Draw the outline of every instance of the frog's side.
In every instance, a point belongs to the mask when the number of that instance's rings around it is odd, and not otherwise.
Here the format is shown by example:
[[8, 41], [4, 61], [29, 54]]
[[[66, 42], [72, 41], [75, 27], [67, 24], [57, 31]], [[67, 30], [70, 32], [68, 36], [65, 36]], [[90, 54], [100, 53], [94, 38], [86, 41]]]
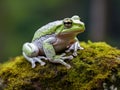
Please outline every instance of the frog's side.
[[[84, 48], [80, 47], [79, 42], [76, 37], [76, 35], [84, 31], [85, 27], [84, 28], [84, 23], [80, 21], [80, 20], [79, 16], [76, 16], [76, 15], [71, 18], [65, 18], [64, 20], [56, 21], [50, 23], [42, 27], [35, 32], [33, 39], [31, 43], [25, 43], [23, 46], [23, 56], [32, 64], [32, 68], [36, 67], [35, 62], [39, 62], [41, 65], [45, 65], [45, 61], [44, 63], [41, 59], [49, 60], [50, 62], [57, 63], [61, 63], [61, 64], [66, 66], [69, 69], [71, 66], [65, 62], [63, 61], [66, 59], [71, 59], [74, 57], [72, 56], [77, 56], [77, 51], [78, 49], [82, 49]], [[69, 51], [73, 50], [73, 55], [67, 56], [65, 56], [65, 53], [57, 56], [58, 52], [65, 51], [66, 49], [66, 52], [71, 52]]]

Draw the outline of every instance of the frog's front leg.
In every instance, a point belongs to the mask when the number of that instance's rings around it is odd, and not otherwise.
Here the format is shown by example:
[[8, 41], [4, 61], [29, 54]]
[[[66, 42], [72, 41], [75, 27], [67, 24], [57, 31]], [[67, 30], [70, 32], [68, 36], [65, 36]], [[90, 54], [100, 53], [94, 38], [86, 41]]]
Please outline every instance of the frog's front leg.
[[48, 59], [43, 56], [37, 56], [39, 52], [39, 48], [38, 50], [37, 46], [33, 45], [35, 44], [29, 43], [25, 43], [23, 46], [23, 56], [32, 64], [32, 68], [34, 68], [36, 66], [35, 62], [39, 62], [41, 65], [41, 66], [45, 65], [45, 61], [44, 63], [41, 59], [46, 59], [44, 60]]
[[83, 50], [84, 48], [80, 46], [80, 44], [78, 40], [76, 42], [72, 44], [68, 50], [65, 51], [68, 52], [69, 52], [73, 50], [73, 56], [77, 56], [77, 50]]
[[43, 43], [43, 49], [46, 56], [50, 62], [55, 63], [59, 63], [67, 67], [68, 69], [72, 67], [71, 66], [65, 62], [63, 61], [66, 59], [71, 59], [74, 57], [72, 56], [68, 56], [60, 55], [56, 55], [55, 50], [52, 44], [53, 43], [57, 40], [56, 39], [55, 37], [53, 37], [46, 39]]

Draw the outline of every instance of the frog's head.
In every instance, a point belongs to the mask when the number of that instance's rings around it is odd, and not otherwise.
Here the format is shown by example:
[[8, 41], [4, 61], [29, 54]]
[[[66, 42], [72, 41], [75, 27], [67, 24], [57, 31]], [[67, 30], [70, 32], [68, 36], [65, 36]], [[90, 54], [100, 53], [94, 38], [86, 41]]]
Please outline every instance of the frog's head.
[[61, 30], [61, 34], [77, 34], [83, 32], [85, 30], [85, 26], [83, 22], [80, 21], [80, 17], [76, 15], [71, 18], [65, 18], [63, 21], [63, 27], [64, 27], [62, 31]]

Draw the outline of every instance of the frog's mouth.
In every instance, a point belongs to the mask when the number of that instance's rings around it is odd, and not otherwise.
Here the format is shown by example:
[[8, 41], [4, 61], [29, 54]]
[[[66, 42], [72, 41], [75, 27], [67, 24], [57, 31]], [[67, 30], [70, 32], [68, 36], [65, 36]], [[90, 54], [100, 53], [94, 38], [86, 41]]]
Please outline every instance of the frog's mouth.
[[80, 29], [73, 31], [65, 31], [60, 33], [61, 35], [68, 34], [72, 34], [70, 35], [74, 34], [78, 34], [81, 33], [85, 31], [84, 29], [82, 30], [78, 30]]

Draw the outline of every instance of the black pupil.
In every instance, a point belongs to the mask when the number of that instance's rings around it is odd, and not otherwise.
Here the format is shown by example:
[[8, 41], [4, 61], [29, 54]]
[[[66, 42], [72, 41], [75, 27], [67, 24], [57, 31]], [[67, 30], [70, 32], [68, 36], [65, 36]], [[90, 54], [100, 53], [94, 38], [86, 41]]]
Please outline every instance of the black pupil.
[[64, 22], [64, 24], [72, 24], [72, 22]]
[[65, 27], [70, 28], [72, 25], [72, 21], [67, 19], [67, 20], [64, 21], [64, 23]]

